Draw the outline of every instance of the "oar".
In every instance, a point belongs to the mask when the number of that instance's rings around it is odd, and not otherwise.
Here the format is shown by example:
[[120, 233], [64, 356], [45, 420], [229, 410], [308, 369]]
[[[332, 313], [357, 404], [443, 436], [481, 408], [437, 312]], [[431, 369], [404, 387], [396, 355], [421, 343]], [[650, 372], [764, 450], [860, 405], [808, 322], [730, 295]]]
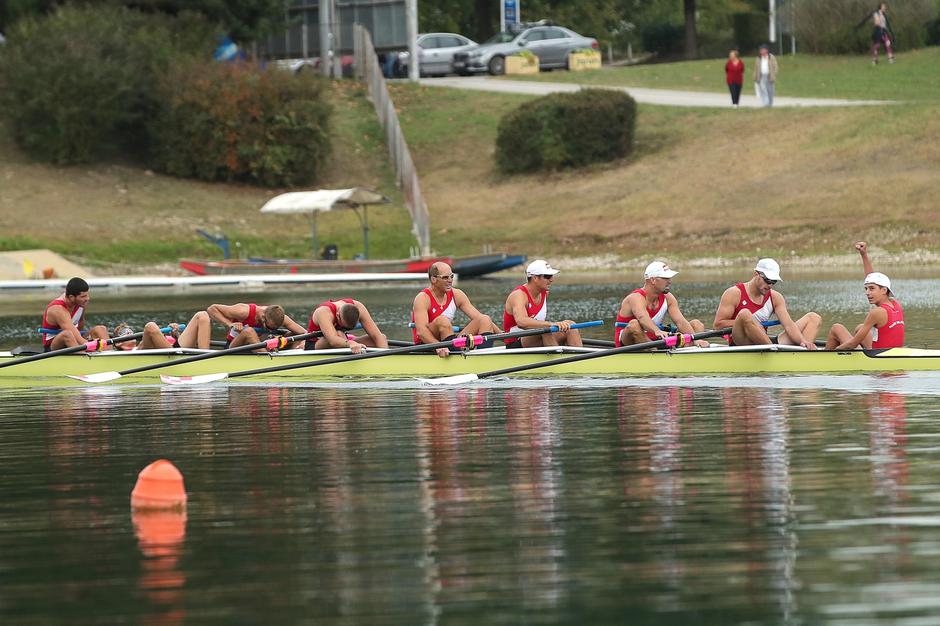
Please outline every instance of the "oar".
[[[231, 378], [270, 373], [295, 369], [350, 362], [407, 353], [413, 353], [417, 350], [428, 351], [449, 347], [464, 348], [471, 342], [478, 346], [488, 339], [502, 340], [544, 334], [550, 332], [557, 332], [560, 328], [554, 326], [490, 335], [475, 335], [471, 337], [461, 336], [449, 341], [416, 345], [379, 351], [367, 352], [346, 356], [244, 371], [196, 376], [179, 377], [163, 375], [160, 380], [168, 384], [202, 384]], [[570, 328], [579, 328], [602, 325], [602, 320], [572, 324]]]
[[[104, 340], [99, 339], [83, 343], [72, 347], [64, 348], [27, 357], [13, 359], [7, 362], [0, 363], [1, 368], [32, 362], [56, 356], [76, 353], [81, 352], [93, 352], [102, 350], [104, 346], [121, 343], [142, 338], [145, 332], [140, 332]], [[172, 329], [168, 327], [161, 329], [161, 332], [170, 332]]]
[[570, 363], [620, 354], [664, 347], [669, 348], [680, 347], [688, 345], [697, 340], [726, 334], [731, 332], [731, 328], [726, 328], [706, 331], [690, 335], [672, 335], [663, 339], [609, 349], [591, 353], [585, 353], [542, 362], [522, 365], [476, 374], [467, 374], [429, 379], [419, 379], [424, 383], [434, 385], [451, 385], [467, 383], [480, 379], [487, 378], [545, 367]]
[[170, 361], [142, 366], [119, 371], [112, 371], [82, 375], [68, 376], [71, 378], [90, 383], [100, 383], [112, 381], [127, 375], [198, 361], [244, 352], [248, 352], [264, 348], [270, 351], [282, 349], [294, 342], [320, 336], [322, 332], [317, 331], [289, 337], [278, 336], [264, 341], [182, 358]]
[[[780, 325], [782, 323], [778, 320], [768, 320], [760, 322], [764, 328], [768, 328], [772, 326]], [[674, 333], [679, 330], [673, 325], [669, 325], [668, 327], [664, 327], [660, 326], [660, 328], [669, 332]], [[616, 328], [624, 328], [629, 324], [626, 322], [616, 322], [615, 325]]]

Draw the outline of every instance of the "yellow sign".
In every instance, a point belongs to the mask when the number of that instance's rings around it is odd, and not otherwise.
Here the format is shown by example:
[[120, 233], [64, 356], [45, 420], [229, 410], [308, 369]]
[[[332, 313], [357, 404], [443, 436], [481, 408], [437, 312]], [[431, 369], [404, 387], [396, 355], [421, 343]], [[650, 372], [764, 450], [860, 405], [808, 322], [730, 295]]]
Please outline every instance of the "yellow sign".
[[592, 50], [590, 51], [581, 51], [568, 53], [568, 69], [571, 71], [581, 71], [599, 69], [602, 67], [601, 56], [600, 52]]

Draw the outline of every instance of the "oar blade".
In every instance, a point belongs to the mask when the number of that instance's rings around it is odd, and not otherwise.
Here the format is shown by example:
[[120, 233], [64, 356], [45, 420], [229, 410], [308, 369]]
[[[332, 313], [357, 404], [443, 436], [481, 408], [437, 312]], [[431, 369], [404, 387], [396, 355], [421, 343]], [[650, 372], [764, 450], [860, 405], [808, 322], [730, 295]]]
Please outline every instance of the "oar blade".
[[85, 375], [69, 375], [68, 377], [88, 383], [103, 383], [112, 381], [121, 378], [122, 376], [118, 371], [110, 371], [108, 372], [104, 372]]
[[438, 386], [457, 385], [466, 384], [478, 380], [479, 378], [476, 374], [472, 373], [468, 374], [456, 375], [447, 377], [429, 378], [430, 379], [422, 378], [418, 380], [423, 384]]
[[196, 385], [205, 384], [226, 379], [229, 376], [228, 373], [223, 372], [221, 373], [193, 376], [181, 376], [161, 375], [161, 380], [164, 384], [175, 385]]

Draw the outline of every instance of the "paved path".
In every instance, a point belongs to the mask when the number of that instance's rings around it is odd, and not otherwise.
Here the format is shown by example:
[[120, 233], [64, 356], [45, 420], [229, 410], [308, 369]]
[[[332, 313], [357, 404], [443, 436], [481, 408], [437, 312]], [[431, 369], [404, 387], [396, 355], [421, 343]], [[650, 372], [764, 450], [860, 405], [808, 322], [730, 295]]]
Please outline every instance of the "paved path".
[[[544, 95], [555, 92], [569, 92], [581, 89], [581, 85], [570, 83], [561, 83], [509, 80], [480, 76], [472, 77], [453, 77], [426, 79], [420, 81], [422, 85], [427, 86], [534, 95]], [[606, 88], [620, 89], [628, 93], [639, 103], [676, 106], [707, 107], [730, 108], [730, 95], [726, 93], [711, 93], [687, 91], [643, 88], [606, 86]], [[773, 106], [782, 107], [844, 106], [880, 105], [893, 103], [889, 101], [832, 99], [785, 97], [776, 97]], [[759, 108], [761, 102], [752, 94], [742, 93], [740, 107]]]

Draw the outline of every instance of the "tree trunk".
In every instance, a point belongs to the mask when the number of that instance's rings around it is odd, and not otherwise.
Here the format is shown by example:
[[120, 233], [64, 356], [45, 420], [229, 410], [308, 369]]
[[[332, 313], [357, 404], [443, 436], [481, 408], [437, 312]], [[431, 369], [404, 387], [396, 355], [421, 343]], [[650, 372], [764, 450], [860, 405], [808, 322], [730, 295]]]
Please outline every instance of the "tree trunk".
[[698, 49], [696, 27], [696, 0], [684, 0], [685, 30], [685, 55], [687, 59], [694, 59], [698, 58]]
[[[474, 0], [475, 10], [475, 22], [474, 27], [475, 33], [475, 40], [479, 42], [483, 42], [492, 36], [496, 32], [493, 25], [494, 21], [493, 6], [500, 6], [490, 0]], [[499, 29], [497, 24], [496, 29]]]

